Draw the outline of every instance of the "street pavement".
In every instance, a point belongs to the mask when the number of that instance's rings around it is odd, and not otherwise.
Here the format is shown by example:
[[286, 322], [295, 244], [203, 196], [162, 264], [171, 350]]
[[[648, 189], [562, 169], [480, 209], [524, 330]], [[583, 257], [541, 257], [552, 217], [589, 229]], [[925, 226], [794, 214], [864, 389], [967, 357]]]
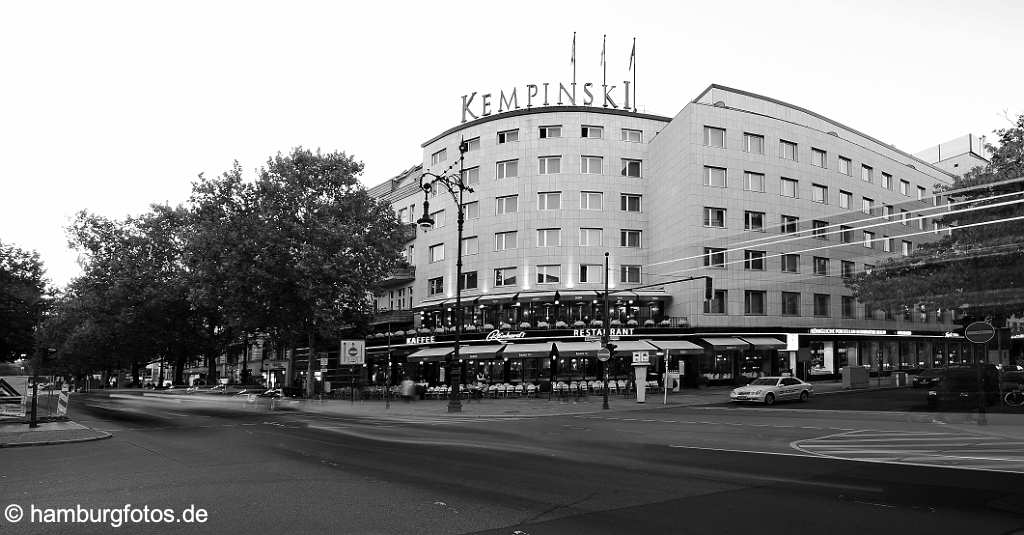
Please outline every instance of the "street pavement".
[[[779, 533], [825, 531], [832, 533], [1008, 533], [1024, 528], [1024, 477], [1017, 473], [850, 461], [817, 452], [830, 435], [869, 439], [868, 432], [942, 431], [949, 427], [897, 412], [788, 410], [786, 403], [768, 410], [694, 405], [645, 406], [612, 397], [612, 411], [579, 407], [548, 400], [485, 400], [465, 407], [480, 412], [453, 416], [442, 412], [443, 401], [400, 404], [405, 413], [275, 410], [240, 400], [221, 401], [121, 394], [116, 396], [74, 396], [70, 413], [77, 422], [115, 436], [105, 441], [6, 450], [0, 457], [0, 497], [21, 507], [172, 507], [179, 511], [192, 505], [209, 510], [206, 524], [136, 524], [121, 528], [133, 533], [277, 531], [296, 533], [637, 533]], [[110, 532], [110, 526], [0, 522], [4, 533]]]
[[88, 441], [109, 438], [109, 433], [94, 430], [75, 422], [67, 421], [40, 422], [37, 428], [30, 428], [28, 423], [16, 422], [0, 422], [0, 448], [36, 446]]

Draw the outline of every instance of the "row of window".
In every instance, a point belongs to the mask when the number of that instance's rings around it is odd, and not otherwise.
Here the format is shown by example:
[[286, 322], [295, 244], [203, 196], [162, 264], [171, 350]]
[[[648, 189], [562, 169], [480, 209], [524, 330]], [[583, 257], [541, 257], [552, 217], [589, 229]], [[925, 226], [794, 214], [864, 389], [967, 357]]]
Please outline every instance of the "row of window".
[[[829, 235], [838, 233], [841, 243], [853, 243], [853, 227], [840, 224], [838, 230], [834, 230], [834, 226], [827, 221], [821, 220], [812, 220], [811, 237], [823, 240], [829, 240]], [[718, 207], [704, 207], [703, 214], [703, 226], [711, 228], [727, 228], [727, 209]], [[766, 232], [766, 216], [765, 212], [746, 210], [744, 214], [744, 230], [758, 232]], [[782, 214], [780, 218], [780, 234], [797, 234], [800, 221], [800, 217]], [[863, 245], [871, 249], [876, 238], [876, 232], [863, 230]], [[910, 225], [910, 218], [904, 210], [900, 222], [904, 225]], [[917, 225], [920, 230], [924, 230], [924, 218], [917, 217]], [[938, 232], [940, 227], [936, 224], [934, 230]]]
[[[744, 315], [767, 315], [767, 291], [761, 290], [744, 290]], [[790, 292], [782, 291], [778, 314], [782, 316], [801, 316], [801, 294], [797, 292]], [[728, 305], [728, 290], [714, 290], [713, 299], [704, 303], [704, 312], [710, 314], [729, 314]], [[820, 317], [831, 317], [831, 294], [814, 293], [813, 298], [813, 316]], [[855, 299], [851, 296], [841, 296], [841, 314], [843, 318], [852, 319], [856, 317]]]
[[[710, 147], [726, 149], [726, 129], [710, 126], [704, 126], [704, 145]], [[743, 136], [742, 149], [747, 153], [765, 155], [765, 137], [759, 134], [744, 132]], [[778, 154], [781, 159], [796, 161], [800, 161], [798, 144], [789, 140], [780, 139]], [[811, 165], [825, 169], [829, 168], [829, 157], [827, 151], [812, 146], [810, 157]], [[850, 158], [837, 155], [836, 166], [839, 173], [853, 177], [853, 164]], [[884, 189], [892, 191], [897, 186], [891, 174], [884, 172], [880, 172], [880, 184]], [[874, 183], [875, 179], [874, 168], [865, 164], [861, 165], [861, 177], [864, 182]], [[898, 192], [905, 196], [910, 197], [911, 193], [911, 184], [908, 180], [900, 179], [898, 183]], [[924, 201], [927, 197], [927, 189], [921, 186], [916, 186], [918, 199]]]
[[[518, 231], [494, 232], [494, 251], [503, 251], [519, 248]], [[561, 229], [557, 228], [537, 229], [536, 247], [561, 247]], [[579, 246], [603, 246], [603, 228], [579, 228]], [[620, 231], [620, 239], [619, 246], [623, 247], [638, 248], [642, 246], [642, 230], [624, 229]], [[471, 236], [463, 238], [462, 243], [463, 255], [474, 255], [479, 253], [479, 236]], [[445, 243], [440, 243], [429, 246], [429, 263], [439, 262], [445, 260]]]
[[[545, 125], [538, 128], [538, 139], [547, 139], [562, 138], [565, 130], [562, 125]], [[585, 139], [604, 139], [604, 127], [592, 125], [583, 125], [580, 130], [580, 138]], [[624, 142], [643, 143], [643, 130], [622, 128], [620, 132], [620, 140]], [[498, 144], [512, 143], [520, 140], [520, 129], [510, 129], [497, 132], [496, 138]], [[431, 166], [447, 161], [447, 149], [441, 149], [431, 154]], [[466, 141], [468, 154], [480, 149], [480, 138], [476, 137]]]
[[[600, 284], [604, 282], [604, 266], [600, 264], [578, 264], [578, 283], [583, 284]], [[535, 284], [560, 284], [562, 280], [562, 266], [557, 264], [535, 266]], [[493, 269], [492, 287], [515, 287], [518, 283], [518, 267], [501, 267]], [[620, 265], [618, 270], [620, 283], [639, 284], [641, 280], [641, 265]], [[459, 285], [461, 290], [473, 290], [479, 288], [479, 272], [475, 271], [463, 272]], [[432, 296], [444, 293], [444, 276], [428, 279], [428, 295]]]
[[[561, 191], [538, 192], [537, 197], [538, 210], [546, 211], [562, 209], [564, 205]], [[604, 192], [581, 191], [579, 199], [579, 210], [604, 210]], [[494, 215], [515, 213], [519, 212], [519, 194], [496, 197]], [[642, 202], [642, 194], [622, 193], [620, 197], [619, 210], [627, 212], [641, 212]], [[463, 204], [466, 219], [478, 219], [480, 215], [480, 201], [471, 201]], [[430, 213], [435, 222], [435, 227], [443, 227], [446, 223], [446, 211], [442, 209]], [[399, 219], [404, 222], [412, 222], [408, 220], [413, 214], [411, 206], [408, 210], [404, 208], [398, 211]]]
[[[563, 157], [559, 155], [547, 155], [538, 158], [537, 175], [550, 175], [563, 173]], [[589, 175], [602, 175], [605, 171], [604, 156], [582, 155], [580, 159], [579, 173]], [[495, 162], [495, 180], [519, 177], [519, 158]], [[620, 176], [642, 178], [642, 159], [620, 158]], [[480, 167], [476, 166], [462, 170], [462, 181], [467, 186], [472, 187], [480, 184]], [[436, 197], [436, 191], [431, 193]]]
[[[727, 249], [720, 248], [704, 247], [703, 262], [704, 267], [725, 269], [729, 263], [727, 259]], [[744, 250], [743, 269], [753, 271], [766, 271], [768, 253], [762, 250]], [[801, 255], [797, 254], [772, 255], [779, 258], [781, 271], [787, 273], [800, 273]], [[829, 276], [830, 272], [831, 259], [827, 257], [812, 256], [812, 271], [814, 275]], [[840, 277], [845, 278], [852, 278], [856, 273], [856, 264], [852, 261], [840, 260]], [[902, 251], [905, 256], [910, 254], [913, 245], [908, 241], [902, 241]], [[870, 273], [875, 267], [871, 264], [863, 264], [864, 271]]]

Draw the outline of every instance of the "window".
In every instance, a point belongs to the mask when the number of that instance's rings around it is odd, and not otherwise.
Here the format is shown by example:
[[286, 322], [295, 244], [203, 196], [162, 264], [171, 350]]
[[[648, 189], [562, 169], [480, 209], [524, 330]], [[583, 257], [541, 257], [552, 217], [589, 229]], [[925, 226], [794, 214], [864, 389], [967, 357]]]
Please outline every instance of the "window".
[[513, 129], [511, 130], [501, 131], [497, 133], [498, 139], [498, 143], [502, 144], [510, 142], [515, 142], [519, 140], [518, 129]]
[[881, 176], [881, 184], [880, 184], [882, 188], [888, 190], [892, 190], [892, 175], [889, 174], [882, 171]]
[[464, 255], [475, 255], [479, 253], [479, 241], [477, 236], [467, 237], [462, 239], [462, 251]]
[[867, 248], [873, 248], [873, 243], [875, 236], [874, 232], [868, 231], [863, 231], [863, 246]]
[[855, 319], [856, 316], [855, 301], [854, 297], [850, 296], [841, 296], [841, 309], [842, 318], [847, 319]]
[[704, 248], [704, 267], [710, 267], [725, 268], [726, 258], [726, 249], [722, 248]]
[[796, 292], [781, 292], [781, 312], [783, 316], [800, 316], [800, 294]]
[[710, 314], [727, 314], [727, 291], [723, 290], [713, 290], [713, 298], [709, 301], [705, 301], [704, 306], [704, 312]]
[[622, 265], [620, 268], [620, 282], [638, 284], [641, 282], [641, 266], [637, 265]]
[[840, 208], [845, 209], [849, 209], [851, 204], [852, 199], [852, 195], [849, 191], [840, 190], [839, 195], [839, 204]]
[[781, 215], [781, 225], [780, 232], [784, 234], [791, 233], [796, 233], [798, 229], [799, 218], [795, 216]]
[[865, 263], [864, 266], [864, 272], [867, 274], [871, 274], [873, 271], [875, 266], [873, 264], [869, 264]]
[[556, 228], [551, 229], [538, 229], [537, 234], [537, 247], [556, 247], [560, 245], [560, 229]]
[[781, 271], [789, 273], [799, 273], [799, 264], [800, 256], [797, 254], [783, 254], [781, 257]]
[[746, 290], [744, 298], [744, 313], [747, 315], [766, 315], [766, 291], [758, 291]]
[[811, 148], [812, 155], [811, 164], [815, 166], [823, 168], [827, 168], [827, 152], [821, 149]]
[[477, 151], [480, 149], [480, 139], [481, 138], [478, 137], [467, 140], [466, 139], [467, 153]]
[[459, 285], [461, 290], [470, 290], [478, 288], [478, 276], [476, 271], [462, 273]]
[[539, 158], [539, 175], [556, 174], [560, 173], [560, 156], [547, 156]]
[[479, 167], [471, 167], [473, 168], [465, 169], [462, 173], [462, 180], [464, 184], [471, 187], [479, 184]]
[[[744, 173], [744, 190], [748, 191], [761, 192], [765, 192], [765, 175], [760, 173], [756, 173], [748, 171]], [[724, 175], [722, 185], [725, 186]]]
[[766, 251], [745, 250], [744, 253], [744, 270], [754, 270], [763, 271], [765, 268]]
[[927, 192], [926, 188], [919, 186], [917, 186], [917, 198], [918, 200], [923, 202], [927, 202]]
[[627, 247], [641, 247], [641, 230], [620, 230], [620, 246]]
[[507, 267], [503, 268], [498, 268], [494, 269], [494, 287], [508, 286], [512, 286], [516, 285], [516, 280], [517, 268], [513, 267]]
[[780, 179], [781, 189], [780, 193], [782, 196], [796, 198], [798, 197], [798, 181], [794, 179], [784, 178], [784, 177]]
[[841, 278], [852, 278], [855, 274], [855, 263], [851, 261], [842, 260], [841, 263]]
[[892, 221], [894, 217], [894, 207], [889, 205], [883, 205], [883, 214], [887, 221]]
[[873, 168], [866, 165], [862, 165], [862, 180], [869, 183], [873, 182]]
[[496, 168], [496, 179], [513, 178], [518, 177], [518, 160], [497, 161]]
[[901, 245], [901, 255], [906, 257], [911, 255], [912, 249], [912, 242], [904, 240]]
[[919, 230], [925, 230], [925, 217], [920, 217], [920, 216], [916, 218], [918, 231]]
[[704, 145], [706, 146], [718, 148], [725, 148], [725, 136], [726, 132], [725, 129], [708, 126], [704, 126]]
[[813, 259], [813, 271], [815, 275], [827, 276], [829, 268], [829, 259], [825, 257], [821, 257], [815, 256]]
[[714, 167], [705, 166], [704, 181], [704, 185], [718, 187], [726, 187], [727, 180], [726, 175], [726, 169]]
[[432, 296], [435, 295], [441, 294], [444, 292], [443, 283], [443, 277], [436, 277], [428, 280], [428, 294]]
[[540, 192], [538, 195], [538, 210], [556, 210], [560, 209], [561, 192]]
[[581, 156], [581, 174], [602, 174], [603, 158], [598, 156]]
[[580, 264], [580, 272], [579, 283], [602, 283], [603, 281], [604, 266], [599, 264]]
[[756, 154], [764, 154], [764, 137], [760, 135], [748, 133], [744, 133], [744, 150], [749, 153]]
[[643, 140], [643, 132], [640, 130], [622, 128], [621, 133], [621, 140], [626, 142], [630, 142], [641, 143]]
[[434, 221], [434, 228], [440, 228], [445, 226], [445, 210], [442, 209], [431, 213], [430, 216]]
[[580, 202], [580, 210], [603, 210], [603, 193], [599, 192], [581, 191]]
[[441, 149], [431, 155], [431, 165], [436, 165], [447, 160], [447, 156], [446, 149]]
[[900, 186], [899, 190], [902, 195], [906, 196], [910, 196], [910, 185], [909, 181], [905, 180], [900, 180]]
[[764, 232], [764, 224], [765, 212], [745, 211], [744, 220], [744, 226], [745, 230], [753, 231]]
[[641, 177], [641, 160], [631, 159], [622, 159], [622, 168], [621, 175], [629, 177]]
[[780, 158], [794, 161], [798, 161], [797, 150], [797, 144], [789, 141], [784, 140], [780, 140]]
[[706, 207], [704, 209], [704, 226], [707, 227], [724, 228], [725, 226], [726, 209], [722, 208]]
[[442, 243], [440, 244], [436, 244], [429, 247], [429, 262], [433, 263], [445, 260], [444, 259], [444, 244]]
[[814, 294], [814, 305], [813, 310], [814, 316], [821, 317], [830, 317], [830, 294]]
[[909, 225], [910, 223], [909, 217], [909, 213], [906, 209], [901, 209], [900, 212], [901, 219], [901, 223], [904, 225]]
[[397, 211], [396, 215], [400, 223], [410, 223], [409, 217], [408, 208], [402, 208]]
[[498, 215], [517, 212], [518, 204], [518, 195], [512, 195], [510, 196], [498, 197], [495, 199], [496, 203], [496, 215]]
[[581, 137], [589, 139], [603, 139], [603, 127], [595, 126], [582, 126], [581, 131]]
[[828, 204], [828, 190], [827, 186], [816, 184], [812, 184], [812, 201], [817, 203]]
[[558, 284], [560, 281], [560, 265], [537, 265], [537, 284]]
[[839, 172], [848, 176], [852, 176], [852, 162], [850, 159], [840, 156], [838, 158], [839, 168]]
[[853, 231], [852, 227], [841, 225], [840, 228], [840, 237], [842, 243], [852, 243], [854, 238], [853, 237]]
[[862, 200], [862, 204], [861, 211], [866, 214], [871, 214], [874, 208], [874, 200], [863, 196]]
[[893, 240], [887, 236], [883, 235], [881, 242], [882, 242], [882, 250], [885, 252], [892, 252], [892, 246]]
[[463, 205], [464, 210], [465, 218], [470, 219], [477, 219], [480, 217], [479, 202], [477, 201], [472, 201]]
[[603, 229], [599, 228], [580, 228], [579, 239], [579, 246], [600, 246], [603, 242]]
[[517, 248], [517, 231], [510, 231], [508, 232], [503, 232], [495, 233], [495, 251], [502, 251]]
[[620, 194], [620, 210], [630, 212], [641, 212], [641, 195], [637, 194]]
[[812, 223], [812, 236], [818, 239], [828, 240], [828, 232], [827, 228], [829, 225], [827, 221], [818, 220], [814, 220]]
[[559, 125], [557, 126], [541, 126], [539, 130], [539, 136], [541, 139], [552, 138], [561, 138], [561, 126]]

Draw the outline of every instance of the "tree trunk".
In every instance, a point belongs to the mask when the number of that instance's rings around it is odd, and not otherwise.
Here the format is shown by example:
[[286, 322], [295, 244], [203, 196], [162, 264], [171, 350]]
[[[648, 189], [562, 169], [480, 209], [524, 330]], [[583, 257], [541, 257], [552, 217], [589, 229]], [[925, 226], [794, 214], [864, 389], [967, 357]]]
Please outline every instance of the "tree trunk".
[[314, 328], [309, 328], [307, 332], [309, 350], [308, 348], [306, 383], [306, 398], [313, 398], [314, 384], [314, 367], [316, 334]]
[[141, 367], [138, 359], [133, 358], [130, 363], [132, 380], [132, 387], [137, 388], [141, 387], [140, 372]]

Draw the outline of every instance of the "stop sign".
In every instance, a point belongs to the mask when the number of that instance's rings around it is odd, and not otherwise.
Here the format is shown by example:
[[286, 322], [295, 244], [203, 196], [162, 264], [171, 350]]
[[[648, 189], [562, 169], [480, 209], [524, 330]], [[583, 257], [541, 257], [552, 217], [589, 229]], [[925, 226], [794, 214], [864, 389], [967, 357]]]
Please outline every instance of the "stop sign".
[[611, 353], [607, 348], [602, 348], [598, 350], [597, 355], [598, 359], [602, 362], [606, 362], [610, 359]]

